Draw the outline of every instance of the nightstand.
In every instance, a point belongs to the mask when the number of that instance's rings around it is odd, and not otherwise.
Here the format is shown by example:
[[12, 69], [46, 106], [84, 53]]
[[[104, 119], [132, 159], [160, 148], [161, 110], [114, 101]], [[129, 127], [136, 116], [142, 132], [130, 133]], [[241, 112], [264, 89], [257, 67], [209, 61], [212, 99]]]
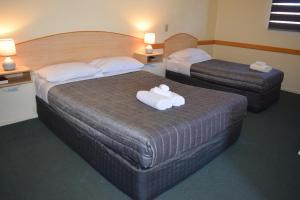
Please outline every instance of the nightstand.
[[135, 53], [133, 57], [144, 64], [148, 64], [153, 63], [162, 62], [163, 58], [163, 53], [161, 52], [154, 52], [151, 54], [147, 54], [143, 52], [139, 52]]
[[8, 83], [0, 84], [0, 126], [1, 126], [21, 121], [37, 117], [36, 109], [35, 96], [35, 88], [30, 75], [31, 70], [25, 66], [17, 66], [16, 70], [10, 71], [4, 71], [0, 65], [0, 76], [8, 78]]
[[17, 66], [15, 70], [9, 71], [4, 71], [4, 70], [1, 66], [0, 69], [0, 77], [6, 77], [4, 78], [8, 79], [8, 83], [2, 84], [0, 84], [0, 88], [12, 86], [18, 85], [20, 84], [31, 83], [32, 81], [30, 73], [30, 69], [28, 67], [24, 66]]

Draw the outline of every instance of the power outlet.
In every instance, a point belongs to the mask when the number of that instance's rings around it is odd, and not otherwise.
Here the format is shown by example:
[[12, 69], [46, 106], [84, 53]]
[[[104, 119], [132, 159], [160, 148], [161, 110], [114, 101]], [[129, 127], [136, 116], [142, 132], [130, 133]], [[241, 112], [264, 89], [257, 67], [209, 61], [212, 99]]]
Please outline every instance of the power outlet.
[[14, 86], [16, 87], [12, 87], [4, 88], [4, 91], [10, 93], [14, 92], [18, 92], [19, 88], [18, 86]]
[[165, 32], [168, 32], [169, 28], [169, 25], [167, 24], [165, 24]]

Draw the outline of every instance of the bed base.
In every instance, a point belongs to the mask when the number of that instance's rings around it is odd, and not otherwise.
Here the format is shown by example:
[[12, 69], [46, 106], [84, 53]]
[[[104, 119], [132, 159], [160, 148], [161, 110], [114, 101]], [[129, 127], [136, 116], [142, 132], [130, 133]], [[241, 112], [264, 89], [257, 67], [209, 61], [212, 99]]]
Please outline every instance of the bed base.
[[141, 169], [132, 165], [99, 141], [95, 140], [88, 136], [85, 131], [79, 128], [66, 119], [59, 115], [49, 105], [36, 96], [38, 117], [49, 128], [63, 141], [81, 156], [104, 177], [129, 196], [134, 199], [139, 199], [143, 200], [152, 199], [173, 186], [195, 172], [214, 158], [237, 140], [240, 134], [242, 124], [242, 120], [219, 134], [209, 142], [194, 150], [186, 153], [184, 156], [162, 163], [150, 169]]
[[211, 89], [223, 91], [228, 92], [236, 93], [247, 97], [248, 103], [248, 110], [258, 113], [264, 110], [274, 103], [279, 100], [280, 96], [280, 94], [281, 84], [276, 85], [267, 91], [263, 93], [260, 93], [252, 91], [244, 90], [237, 88], [227, 86], [195, 78], [192, 78], [189, 76], [174, 72], [167, 70], [166, 71], [166, 78], [185, 84]]

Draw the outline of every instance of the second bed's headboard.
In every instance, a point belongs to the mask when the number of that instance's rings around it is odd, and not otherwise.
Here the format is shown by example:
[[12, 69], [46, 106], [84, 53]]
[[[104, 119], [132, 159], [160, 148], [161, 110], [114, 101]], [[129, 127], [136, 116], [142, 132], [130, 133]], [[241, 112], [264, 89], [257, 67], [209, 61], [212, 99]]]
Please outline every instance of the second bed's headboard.
[[198, 45], [198, 39], [195, 37], [189, 34], [184, 33], [180, 33], [175, 35], [174, 35], [169, 38], [165, 40], [164, 49], [164, 55], [167, 56], [177, 51], [187, 48], [196, 48]]
[[33, 70], [39, 69], [47, 65], [55, 64], [59, 63], [80, 61], [81, 62], [87, 62], [95, 58], [111, 56], [132, 56], [134, 52], [138, 51], [144, 47], [144, 44], [142, 39], [127, 35], [116, 33], [100, 31], [79, 31], [77, 32], [62, 33], [35, 39], [17, 44], [17, 54], [14, 59], [18, 65], [25, 65]]

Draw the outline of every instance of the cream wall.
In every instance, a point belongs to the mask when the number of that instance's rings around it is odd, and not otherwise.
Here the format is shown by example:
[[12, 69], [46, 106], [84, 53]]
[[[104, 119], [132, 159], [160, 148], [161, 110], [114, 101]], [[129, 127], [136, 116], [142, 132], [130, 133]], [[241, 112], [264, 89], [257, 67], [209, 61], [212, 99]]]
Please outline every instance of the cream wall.
[[[293, 32], [269, 30], [268, 31], [267, 26], [271, 4], [271, 0], [219, 0], [218, 2], [216, 26], [215, 37], [216, 40], [223, 40], [239, 42], [265, 45], [296, 49], [300, 49], [300, 32]], [[259, 60], [265, 61], [271, 65], [284, 71], [285, 75], [283, 86], [282, 86], [284, 90], [295, 92], [300, 94], [300, 56], [260, 51], [215, 45], [213, 48], [213, 53], [216, 58], [245, 63], [249, 64]]]
[[[271, 0], [156, 0], [149, 1], [145, 0], [45, 0], [2, 0], [0, 8], [0, 38], [12, 37], [19, 42], [57, 33], [84, 30], [98, 30], [116, 32], [141, 37], [145, 31], [152, 31], [157, 33], [157, 43], [162, 42], [168, 37], [179, 32], [184, 32], [192, 34], [202, 40], [210, 39], [224, 40], [300, 49], [300, 33], [280, 31], [271, 31], [267, 29], [267, 21], [270, 9]], [[214, 45], [201, 46], [217, 58], [245, 63], [251, 63], [257, 60], [263, 60], [285, 72], [285, 80], [282, 89], [300, 93], [300, 56], [290, 55]], [[0, 126], [6, 124], [36, 117], [33, 83], [20, 86], [0, 89]], [[164, 31], [165, 24], [169, 24], [169, 32]]]
[[[186, 32], [203, 39], [209, 39], [213, 38], [215, 25], [209, 21], [214, 20], [216, 12], [215, 6], [217, 0], [125, 0], [47, 0], [5, 0], [1, 1], [0, 12], [0, 37], [12, 37], [18, 42], [56, 33], [84, 30], [99, 30], [117, 32], [142, 37], [144, 31], [153, 31], [157, 33], [157, 42], [161, 42], [169, 36], [178, 32]], [[169, 33], [164, 31], [165, 24], [169, 24]]]

